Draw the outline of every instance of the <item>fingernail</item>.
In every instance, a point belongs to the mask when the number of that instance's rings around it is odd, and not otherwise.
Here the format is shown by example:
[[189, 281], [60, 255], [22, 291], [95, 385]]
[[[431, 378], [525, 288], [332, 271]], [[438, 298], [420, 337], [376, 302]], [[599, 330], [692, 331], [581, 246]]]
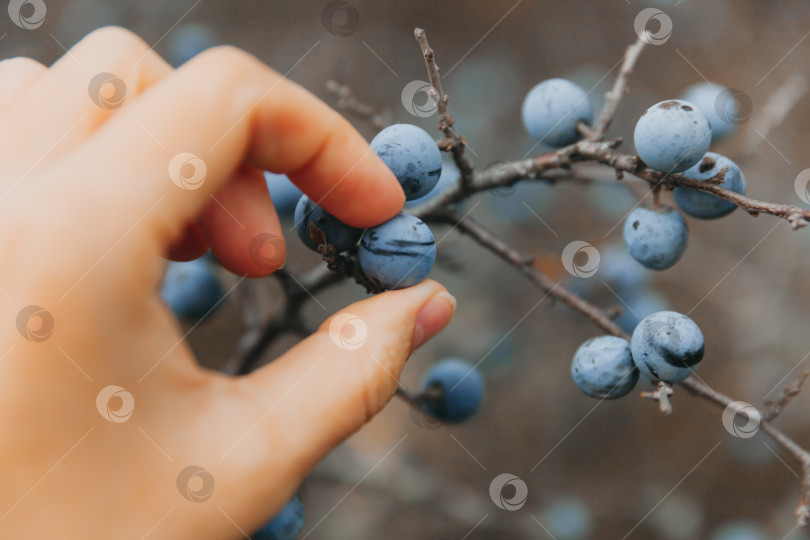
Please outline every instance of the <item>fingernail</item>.
[[422, 306], [416, 317], [412, 349], [416, 349], [433, 337], [447, 325], [451, 319], [455, 311], [457, 303], [456, 298], [444, 290], [432, 296], [428, 302]]

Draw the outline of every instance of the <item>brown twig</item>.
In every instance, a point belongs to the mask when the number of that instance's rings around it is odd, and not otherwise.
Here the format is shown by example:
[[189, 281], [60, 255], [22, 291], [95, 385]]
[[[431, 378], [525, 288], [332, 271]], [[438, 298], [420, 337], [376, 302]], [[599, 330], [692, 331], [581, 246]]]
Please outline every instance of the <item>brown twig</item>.
[[259, 364], [264, 351], [279, 337], [287, 333], [308, 334], [309, 330], [301, 318], [301, 310], [306, 301], [322, 290], [345, 279], [343, 275], [329, 270], [324, 266], [319, 266], [301, 278], [297, 278], [284, 270], [277, 270], [273, 276], [281, 281], [285, 297], [284, 308], [278, 313], [266, 320], [259, 331], [249, 334], [242, 340], [234, 355], [237, 375], [244, 375], [254, 370]]
[[640, 35], [635, 42], [627, 48], [621, 68], [611, 90], [606, 93], [606, 100], [602, 111], [594, 127], [587, 136], [591, 141], [599, 141], [603, 139], [607, 130], [615, 117], [619, 104], [627, 90], [627, 83], [637, 61], [646, 43], [646, 42]]
[[703, 181], [689, 178], [679, 173], [666, 175], [645, 166], [637, 156], [615, 152], [621, 139], [600, 142], [580, 141], [570, 146], [531, 158], [506, 163], [502, 166], [476, 173], [467, 188], [463, 190], [458, 185], [449, 187], [446, 191], [413, 210], [414, 215], [424, 218], [449, 204], [456, 203], [473, 193], [511, 185], [525, 178], [535, 178], [549, 171], [561, 169], [568, 170], [573, 164], [583, 162], [594, 162], [609, 166], [615, 170], [631, 174], [648, 182], [652, 187], [663, 186], [669, 189], [679, 186], [686, 187], [711, 194], [733, 203], [752, 215], [767, 214], [787, 220], [795, 230], [806, 226], [810, 220], [810, 210], [790, 205], [765, 202], [745, 196], [724, 188], [718, 183], [722, 176]]
[[666, 415], [670, 415], [672, 412], [672, 406], [669, 398], [674, 392], [671, 386], [664, 382], [659, 382], [658, 389], [652, 392], [642, 392], [640, 397], [653, 400], [659, 403], [659, 407], [661, 412]]
[[765, 401], [766, 412], [764, 418], [770, 422], [774, 420], [790, 402], [793, 398], [799, 394], [805, 381], [810, 375], [810, 371], [806, 370], [798, 378], [785, 386], [775, 401]]
[[584, 315], [607, 332], [628, 339], [629, 338], [613, 321], [608, 313], [589, 303], [543, 273], [534, 266], [532, 258], [522, 255], [468, 216], [462, 218], [461, 214], [453, 211], [447, 211], [443, 213], [429, 216], [431, 221], [439, 221], [452, 225], [459, 231], [471, 237], [478, 243], [498, 256], [520, 271], [533, 283], [552, 298], [558, 300]]
[[465, 154], [466, 141], [457, 134], [453, 126], [455, 121], [449, 113], [447, 106], [449, 98], [443, 91], [438, 66], [435, 59], [433, 50], [428, 43], [425, 30], [415, 27], [414, 34], [415, 38], [421, 47], [428, 73], [429, 81], [436, 100], [437, 112], [439, 122], [438, 129], [444, 133], [447, 141], [444, 145], [444, 149], [450, 152], [461, 174], [461, 187], [465, 186], [471, 182], [473, 177], [473, 164]]

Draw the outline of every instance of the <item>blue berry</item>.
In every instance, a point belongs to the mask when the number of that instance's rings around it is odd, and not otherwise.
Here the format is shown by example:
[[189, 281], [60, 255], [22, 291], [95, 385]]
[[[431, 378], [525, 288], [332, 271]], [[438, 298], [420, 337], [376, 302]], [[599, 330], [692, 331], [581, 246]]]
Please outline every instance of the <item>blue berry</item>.
[[741, 113], [739, 104], [732, 94], [730, 90], [719, 84], [708, 82], [701, 82], [688, 87], [682, 95], [682, 99], [695, 105], [705, 115], [709, 122], [712, 130], [712, 139], [716, 140], [734, 131], [738, 122], [738, 118]]
[[407, 201], [404, 206], [407, 209], [416, 207], [421, 204], [431, 200], [459, 181], [461, 175], [459, 170], [455, 164], [451, 161], [445, 161], [442, 166], [442, 171], [436, 186], [424, 196], [419, 198]]
[[634, 141], [637, 153], [646, 165], [664, 174], [681, 172], [695, 165], [707, 153], [712, 137], [712, 131], [706, 116], [693, 104], [680, 100], [668, 100], [654, 105], [645, 111], [637, 122], [634, 133]]
[[583, 540], [590, 537], [593, 529], [593, 515], [591, 510], [585, 502], [575, 497], [556, 497], [542, 512], [543, 520], [550, 534], [558, 540]]
[[633, 259], [624, 247], [615, 244], [599, 250], [600, 258], [599, 267], [595, 276], [600, 281], [607, 283], [618, 295], [623, 296], [629, 292], [638, 290], [640, 286], [644, 285], [648, 279], [648, 272]]
[[318, 245], [310, 236], [310, 221], [325, 234], [327, 243], [333, 245], [338, 252], [346, 251], [354, 246], [363, 234], [363, 230], [346, 225], [320, 207], [304, 194], [299, 200], [295, 209], [294, 218], [297, 233], [302, 242], [312, 250], [317, 251]]
[[203, 24], [192, 23], [181, 26], [172, 33], [168, 46], [167, 58], [172, 65], [178, 66], [183, 64], [206, 49], [210, 48], [217, 45], [219, 40], [216, 33], [209, 27]]
[[298, 538], [303, 528], [305, 516], [305, 510], [298, 495], [295, 495], [276, 516], [259, 531], [255, 533], [250, 537], [254, 540], [294, 540]]
[[590, 125], [592, 118], [591, 106], [586, 93], [582, 88], [569, 80], [556, 78], [544, 81], [535, 86], [527, 95], [522, 106], [522, 118], [525, 128], [532, 137], [548, 146], [558, 148], [574, 143], [581, 137], [576, 128], [579, 121]]
[[299, 188], [289, 180], [286, 175], [268, 172], [264, 172], [265, 179], [272, 202], [279, 216], [289, 215], [293, 213], [299, 200], [303, 194]]
[[676, 383], [683, 381], [692, 373], [704, 355], [704, 337], [696, 323], [686, 316], [673, 311], [661, 311], [645, 317], [638, 325], [632, 334], [631, 345], [633, 359], [640, 371], [653, 383], [659, 382]]
[[409, 124], [395, 124], [384, 129], [374, 137], [370, 144], [371, 148], [386, 164], [394, 174], [400, 183], [408, 200], [413, 200], [427, 195], [438, 183], [442, 169], [442, 162], [441, 153], [432, 137], [424, 130], [417, 126]]
[[449, 358], [440, 361], [433, 365], [427, 373], [422, 386], [426, 392], [432, 388], [438, 388], [441, 392], [441, 396], [437, 399], [428, 401], [424, 406], [427, 411], [439, 420], [450, 423], [462, 422], [474, 414], [479, 407], [484, 395], [485, 385], [483, 376], [475, 366], [461, 359]]
[[574, 356], [571, 368], [572, 377], [577, 386], [586, 394], [592, 397], [600, 399], [613, 399], [622, 397], [630, 392], [636, 385], [639, 377], [639, 373], [631, 356], [630, 345], [626, 340], [613, 336], [603, 336], [588, 340], [578, 348]]
[[429, 227], [419, 219], [411, 215], [400, 213], [389, 221], [367, 230], [361, 239], [358, 257], [361, 268], [367, 277], [376, 285], [385, 289], [400, 289], [412, 286], [422, 281], [432, 269], [436, 254], [435, 240]]
[[686, 223], [682, 216], [673, 208], [665, 206], [658, 209], [649, 209], [638, 207], [630, 213], [625, 222], [623, 232], [625, 243], [631, 256], [647, 268], [658, 270], [667, 269], [676, 263], [682, 256], [687, 246], [688, 240], [688, 231]]
[[214, 308], [223, 296], [223, 291], [219, 282], [204, 259], [197, 259], [189, 262], [170, 262], [164, 278], [161, 293], [163, 299], [178, 318], [188, 322], [196, 322]]
[[628, 333], [632, 333], [638, 324], [643, 318], [656, 312], [666, 310], [669, 306], [667, 300], [662, 296], [656, 292], [643, 288], [632, 290], [627, 290], [621, 298], [623, 302], [621, 315], [616, 318], [614, 322], [624, 331]]
[[[684, 212], [693, 217], [705, 219], [715, 219], [728, 215], [737, 207], [734, 203], [718, 198], [711, 194], [679, 186], [674, 189], [673, 195], [677, 204]], [[684, 172], [684, 176], [697, 180], [707, 180], [719, 173], [724, 167], [728, 167], [721, 187], [743, 195], [746, 190], [746, 180], [738, 166], [731, 160], [724, 156], [709, 151], [699, 163]]]

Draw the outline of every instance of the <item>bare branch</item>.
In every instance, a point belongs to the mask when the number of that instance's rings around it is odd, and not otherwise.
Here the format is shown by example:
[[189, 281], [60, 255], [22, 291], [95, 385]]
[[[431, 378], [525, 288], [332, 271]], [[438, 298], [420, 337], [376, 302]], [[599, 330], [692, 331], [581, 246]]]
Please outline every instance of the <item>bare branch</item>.
[[621, 143], [620, 139], [598, 142], [582, 141], [561, 149], [531, 158], [506, 163], [499, 167], [476, 173], [470, 185], [463, 191], [459, 185], [449, 187], [446, 191], [413, 210], [414, 214], [423, 218], [449, 204], [456, 203], [473, 193], [504, 186], [510, 186], [523, 179], [536, 178], [549, 171], [558, 169], [569, 170], [575, 163], [594, 162], [609, 166], [622, 173], [629, 173], [647, 182], [654, 187], [664, 186], [669, 189], [680, 186], [706, 192], [733, 203], [752, 215], [767, 214], [787, 220], [795, 230], [806, 226], [810, 220], [810, 210], [786, 204], [771, 203], [754, 199], [723, 188], [721, 174], [710, 180], [699, 180], [688, 178], [680, 174], [665, 175], [646, 166], [637, 156], [616, 152], [615, 148]]
[[457, 134], [453, 126], [455, 121], [449, 113], [447, 106], [449, 98], [443, 91], [438, 67], [433, 52], [428, 43], [425, 30], [415, 27], [414, 35], [422, 50], [425, 61], [432, 90], [436, 94], [432, 96], [436, 101], [439, 124], [438, 129], [443, 132], [447, 140], [444, 146], [445, 150], [450, 152], [461, 174], [461, 183], [464, 187], [473, 180], [473, 164], [465, 154], [466, 141]]
[[650, 399], [658, 402], [660, 410], [663, 414], [668, 415], [672, 414], [672, 406], [669, 398], [673, 393], [672, 387], [668, 384], [663, 382], [659, 382], [657, 390], [652, 392], [642, 392], [641, 395], [642, 398]]
[[615, 117], [620, 102], [627, 90], [627, 83], [637, 60], [645, 45], [646, 42], [640, 35], [635, 42], [627, 48], [621, 68], [612, 88], [607, 92], [604, 107], [594, 127], [587, 136], [591, 141], [599, 141], [603, 139], [607, 130]]
[[793, 398], [799, 394], [805, 381], [810, 375], [810, 371], [806, 370], [798, 378], [785, 386], [778, 397], [776, 402], [770, 401], [765, 402], [766, 411], [765, 415], [765, 419], [770, 422], [774, 420], [790, 402]]

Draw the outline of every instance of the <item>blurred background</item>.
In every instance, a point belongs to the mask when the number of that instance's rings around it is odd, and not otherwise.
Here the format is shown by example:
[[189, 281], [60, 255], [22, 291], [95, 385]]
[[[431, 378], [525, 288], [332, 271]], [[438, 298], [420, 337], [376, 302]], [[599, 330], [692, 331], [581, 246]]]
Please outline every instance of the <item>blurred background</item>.
[[[798, 463], [765, 435], [737, 439], [724, 430], [719, 409], [676, 388], [669, 418], [636, 392], [620, 400], [601, 403], [582, 394], [570, 379], [570, 360], [581, 342], [600, 333], [585, 318], [549, 301], [516, 272], [464, 237], [436, 226], [440, 255], [433, 273], [459, 300], [459, 312], [446, 331], [414, 355], [404, 372], [404, 385], [416, 390], [428, 365], [448, 355], [479, 363], [489, 385], [482, 410], [463, 426], [424, 426], [399, 399], [316, 469], [300, 489], [307, 513], [303, 536], [313, 539], [657, 538], [671, 540], [702, 538], [810, 538], [795, 529], [794, 510], [799, 498]], [[417, 124], [439, 137], [435, 116], [416, 117], [403, 104], [402, 91], [410, 81], [427, 79], [424, 63], [412, 33], [415, 25], [425, 28], [442, 70], [451, 112], [477, 166], [525, 157], [534, 145], [520, 123], [520, 104], [530, 88], [546, 78], [568, 77], [587, 90], [597, 114], [627, 46], [635, 39], [634, 20], [643, 7], [658, 7], [672, 20], [672, 36], [663, 44], [645, 48], [609, 135], [625, 138], [624, 150], [631, 153], [634, 122], [646, 108], [706, 79], [737, 89], [750, 105], [735, 133], [711, 146], [740, 164], [753, 198], [803, 205], [793, 186], [798, 173], [810, 167], [806, 146], [810, 108], [807, 80], [810, 61], [810, 3], [803, 1], [712, 0], [583, 2], [576, 0], [436, 1], [382, 2], [351, 0], [339, 6], [329, 1], [188, 0], [67, 0], [49, 3], [41, 26], [25, 30], [2, 18], [1, 56], [25, 55], [50, 64], [93, 28], [113, 24], [131, 28], [176, 65], [205, 46], [224, 43], [240, 46], [334, 105], [326, 81], [349, 85], [357, 98], [397, 121]], [[770, 216], [750, 217], [740, 210], [717, 222], [689, 219], [690, 245], [683, 259], [669, 271], [624, 270], [621, 254], [605, 257], [597, 274], [588, 280], [568, 275], [559, 256], [569, 242], [584, 239], [604, 253], [621, 242], [621, 221], [645, 190], [630, 178], [618, 183], [610, 170], [585, 167], [595, 183], [531, 183], [479, 196], [466, 204], [470, 214], [524, 253], [535, 255], [541, 268], [607, 309], [627, 303], [641, 311], [658, 304], [691, 315], [706, 336], [706, 354], [698, 374], [715, 389], [759, 406], [808, 367], [810, 235]], [[239, 294], [189, 336], [204, 363], [216, 367], [232, 352], [241, 331]], [[365, 293], [353, 284], [345, 283], [318, 294], [304, 309], [312, 325]], [[509, 472], [527, 483], [528, 499], [518, 511], [501, 510], [489, 496], [492, 479]], [[810, 445], [810, 390], [797, 398], [776, 423], [805, 447]], [[300, 275], [322, 262], [293, 238], [287, 269]], [[258, 285], [268, 291], [266, 310], [278, 309], [279, 287], [272, 276]], [[368, 120], [346, 114], [369, 140], [377, 130]], [[265, 357], [269, 361], [296, 341], [288, 336], [278, 340]], [[613, 280], [627, 272], [637, 277], [623, 292]]]

